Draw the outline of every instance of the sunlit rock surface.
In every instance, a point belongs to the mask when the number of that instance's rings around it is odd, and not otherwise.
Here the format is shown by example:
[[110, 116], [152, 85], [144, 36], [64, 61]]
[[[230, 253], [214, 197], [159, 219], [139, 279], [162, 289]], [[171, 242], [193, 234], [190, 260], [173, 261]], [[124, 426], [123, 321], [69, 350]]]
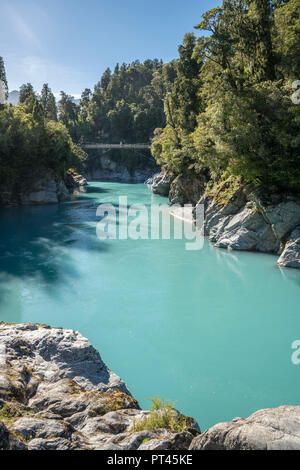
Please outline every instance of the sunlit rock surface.
[[258, 411], [247, 419], [237, 418], [230, 422], [218, 424], [194, 439], [190, 447], [191, 450], [300, 450], [300, 406], [283, 406], [278, 408]]
[[88, 341], [78, 332], [34, 324], [20, 325], [10, 325], [2, 323], [0, 327], [0, 449], [57, 450], [98, 449], [114, 449], [125, 450], [144, 449], [187, 449], [195, 436], [199, 433], [197, 424], [189, 417], [189, 429], [179, 432], [163, 429], [149, 430], [134, 432], [133, 425], [148, 416], [150, 412], [140, 410], [138, 403], [131, 395], [125, 383], [105, 365], [99, 354]]

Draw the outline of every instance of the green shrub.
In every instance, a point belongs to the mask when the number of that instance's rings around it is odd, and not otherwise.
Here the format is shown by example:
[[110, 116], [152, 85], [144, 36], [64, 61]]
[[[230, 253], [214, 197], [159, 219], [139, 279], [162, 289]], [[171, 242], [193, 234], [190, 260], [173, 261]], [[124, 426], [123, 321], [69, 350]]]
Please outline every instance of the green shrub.
[[130, 432], [138, 432], [146, 430], [167, 429], [179, 432], [183, 431], [188, 425], [187, 418], [182, 415], [176, 410], [174, 408], [175, 403], [163, 400], [160, 396], [156, 398], [152, 398], [152, 404], [150, 408], [150, 412], [148, 416], [140, 420], [134, 420], [133, 426]]

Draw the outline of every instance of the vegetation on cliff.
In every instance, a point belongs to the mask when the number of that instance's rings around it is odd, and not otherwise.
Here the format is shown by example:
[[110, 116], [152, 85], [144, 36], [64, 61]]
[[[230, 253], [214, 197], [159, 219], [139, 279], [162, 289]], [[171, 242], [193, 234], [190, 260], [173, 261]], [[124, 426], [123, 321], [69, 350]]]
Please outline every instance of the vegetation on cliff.
[[80, 168], [82, 163], [85, 158], [85, 154], [78, 146], [74, 144], [67, 129], [62, 122], [57, 122], [57, 113], [55, 99], [48, 85], [44, 85], [41, 95], [37, 96], [31, 85], [22, 85], [20, 92], [20, 104], [15, 107], [7, 105], [0, 105], [0, 184], [6, 185], [10, 187], [18, 186], [21, 181], [41, 176], [50, 171], [60, 179], [64, 179], [68, 168]]
[[276, 187], [280, 190], [300, 191], [300, 107], [292, 103], [293, 82], [300, 79], [300, 4], [298, 0], [224, 0], [222, 6], [211, 10], [203, 15], [203, 21], [195, 28], [206, 33], [198, 39], [194, 34], [187, 34], [179, 51], [180, 57], [175, 63], [176, 76], [164, 100], [165, 112], [167, 123], [163, 131], [153, 141], [152, 152], [158, 162], [168, 168], [175, 176], [185, 172], [208, 175], [211, 180], [218, 183], [232, 175], [240, 177], [246, 182]]

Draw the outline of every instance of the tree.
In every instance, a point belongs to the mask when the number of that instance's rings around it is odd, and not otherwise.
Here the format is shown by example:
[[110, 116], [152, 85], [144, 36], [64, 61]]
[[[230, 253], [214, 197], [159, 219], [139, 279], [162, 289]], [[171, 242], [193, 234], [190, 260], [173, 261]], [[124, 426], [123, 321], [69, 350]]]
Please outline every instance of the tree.
[[70, 133], [72, 138], [77, 141], [79, 140], [78, 127], [78, 116], [79, 108], [74, 102], [74, 98], [62, 91], [60, 92], [61, 98], [58, 104], [59, 117], [59, 121], [63, 123], [66, 126]]
[[19, 104], [22, 105], [25, 112], [30, 113], [32, 114], [35, 104], [37, 100], [37, 96], [34, 90], [32, 85], [29, 83], [25, 84], [20, 87], [19, 101]]
[[6, 76], [5, 66], [3, 58], [0, 55], [0, 80], [4, 83], [6, 95], [6, 99], [8, 96], [8, 84]]
[[281, 2], [280, 7], [276, 9], [274, 13], [275, 27], [273, 30], [273, 40], [276, 56], [277, 54], [277, 71], [281, 79], [282, 78], [289, 78], [292, 80], [300, 79], [300, 4], [298, 0], [290, 0], [287, 2]]
[[52, 120], [57, 121], [57, 110], [56, 101], [51, 89], [48, 84], [44, 84], [41, 93], [40, 100], [39, 100], [43, 110], [43, 114], [45, 119], [48, 120]]
[[[0, 111], [0, 184], [18, 191], [21, 185], [30, 185], [32, 179], [43, 176], [51, 171], [57, 177], [64, 178], [66, 171], [70, 168], [80, 168], [85, 155], [83, 151], [76, 147], [72, 141], [66, 127], [61, 123], [44, 119], [43, 108], [39, 101], [35, 99], [32, 113], [28, 113], [24, 100], [19, 106], [5, 106]], [[23, 88], [23, 100], [30, 88]], [[31, 99], [28, 95], [26, 100]]]
[[111, 78], [111, 71], [108, 67], [102, 76], [101, 81], [101, 88], [105, 91], [107, 88], [110, 82]]
[[291, 97], [293, 91], [292, 82], [300, 77], [300, 5], [298, 0], [223, 0], [222, 6], [208, 11], [203, 16], [202, 22], [195, 28], [206, 31], [205, 36], [199, 37], [195, 46], [191, 37], [187, 37], [180, 49], [180, 57], [176, 63], [176, 77], [172, 86], [167, 92], [165, 100], [166, 127], [153, 141], [152, 151], [157, 161], [176, 175], [183, 172], [203, 173], [210, 176], [212, 186], [232, 175], [238, 176], [241, 180], [255, 184], [275, 187], [279, 190], [300, 191], [300, 107], [292, 104]]
[[249, 8], [248, 14], [255, 34], [255, 48], [253, 51], [253, 56], [254, 64], [253, 71], [258, 81], [271, 80], [275, 80], [275, 59], [272, 38], [271, 39], [273, 22], [272, 5], [271, 0], [248, 0], [247, 4]]

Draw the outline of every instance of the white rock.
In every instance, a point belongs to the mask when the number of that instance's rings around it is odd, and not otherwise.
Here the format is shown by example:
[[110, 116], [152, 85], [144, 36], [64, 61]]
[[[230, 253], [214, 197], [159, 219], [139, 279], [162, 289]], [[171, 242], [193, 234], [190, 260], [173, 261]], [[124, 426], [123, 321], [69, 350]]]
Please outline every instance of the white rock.
[[275, 409], [260, 410], [246, 419], [238, 418], [231, 422], [218, 424], [194, 439], [189, 450], [300, 450], [300, 406], [283, 406]]

